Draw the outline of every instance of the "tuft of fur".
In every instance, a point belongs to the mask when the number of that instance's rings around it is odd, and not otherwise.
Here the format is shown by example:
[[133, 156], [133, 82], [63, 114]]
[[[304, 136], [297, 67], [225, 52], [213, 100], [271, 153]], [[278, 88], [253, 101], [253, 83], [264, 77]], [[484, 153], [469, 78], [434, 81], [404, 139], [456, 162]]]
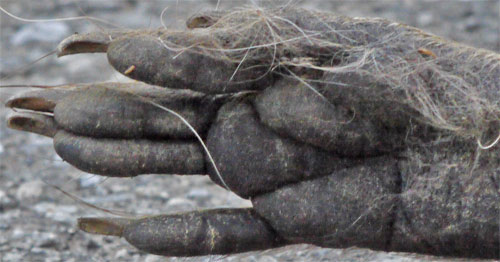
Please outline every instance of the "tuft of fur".
[[[500, 127], [500, 55], [492, 51], [474, 48], [441, 38], [406, 25], [377, 18], [354, 18], [294, 8], [258, 9], [254, 8], [209, 12], [196, 15], [187, 21], [189, 32], [162, 40], [166, 47], [179, 52], [198, 52], [213, 58], [232, 62], [238, 65], [233, 76], [258, 68], [265, 74], [278, 73], [300, 78], [316, 89], [325, 91], [329, 88], [352, 87], [360, 89], [379, 87], [383, 89], [383, 99], [404, 105], [417, 112], [420, 121], [461, 139], [473, 139], [488, 145], [497, 138]], [[352, 75], [358, 79], [354, 82]]]

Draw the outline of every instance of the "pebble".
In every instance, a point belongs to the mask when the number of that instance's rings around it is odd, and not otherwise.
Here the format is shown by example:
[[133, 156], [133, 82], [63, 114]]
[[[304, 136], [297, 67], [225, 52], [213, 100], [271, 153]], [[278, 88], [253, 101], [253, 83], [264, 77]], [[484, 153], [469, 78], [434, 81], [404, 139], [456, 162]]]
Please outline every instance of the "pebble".
[[4, 254], [2, 259], [1, 261], [7, 262], [22, 261], [24, 254], [20, 253], [8, 253]]
[[51, 258], [43, 260], [48, 262], [51, 261], [55, 261], [59, 260], [55, 257], [58, 257], [57, 252], [56, 254], [57, 251], [45, 249], [43, 248], [42, 248], [35, 247], [30, 250], [30, 255], [36, 255], [36, 257], [42, 256], [46, 256], [46, 257], [50, 256]]
[[115, 254], [114, 258], [117, 259], [123, 259], [128, 258], [129, 254], [128, 250], [126, 249], [122, 249], [118, 250]]
[[58, 155], [54, 153], [52, 157], [52, 161], [51, 165], [59, 167], [64, 167], [62, 166], [66, 167], [68, 164]]
[[188, 199], [199, 200], [205, 200], [210, 198], [211, 197], [211, 193], [207, 190], [202, 188], [192, 188], [186, 195], [186, 196]]
[[56, 234], [52, 233], [42, 233], [38, 235], [40, 236], [35, 237], [37, 238], [37, 241], [35, 245], [40, 248], [54, 248], [58, 246], [59, 244], [59, 240]]
[[16, 198], [21, 201], [26, 200], [32, 199], [36, 199], [42, 196], [44, 190], [43, 190], [45, 185], [42, 181], [36, 180], [35, 181], [31, 181], [21, 184], [17, 190], [16, 194]]
[[180, 198], [171, 198], [167, 203], [167, 208], [168, 210], [176, 212], [189, 211], [193, 210], [196, 206], [194, 202], [188, 199]]
[[463, 28], [468, 32], [474, 32], [481, 28], [481, 22], [478, 18], [474, 17], [470, 17], [466, 19]]
[[432, 13], [428, 12], [421, 12], [417, 17], [417, 22], [418, 26], [422, 26], [423, 27], [431, 25], [434, 21], [434, 18]]
[[115, 183], [111, 184], [109, 188], [110, 188], [111, 192], [115, 193], [130, 192], [131, 190], [130, 185], [127, 183]]
[[147, 255], [144, 259], [143, 261], [146, 262], [161, 262], [166, 261], [165, 258], [165, 257], [153, 255]]
[[97, 196], [89, 197], [82, 199], [86, 202], [93, 204], [112, 203], [110, 202], [125, 203], [131, 201], [133, 197], [133, 193], [118, 193], [114, 194], [107, 195], [101, 196]]
[[70, 34], [70, 30], [69, 26], [65, 23], [59, 22], [47, 22], [43, 23], [33, 23], [24, 25], [21, 29], [16, 32], [10, 39], [10, 43], [15, 46], [20, 45], [24, 45], [28, 43], [37, 42], [46, 42], [57, 43], [66, 37]]
[[4, 145], [3, 147], [2, 143], [0, 143], [0, 153], [1, 155], [4, 151]]
[[279, 261], [277, 259], [270, 256], [263, 256], [259, 258], [258, 261], [261, 262], [275, 262]]
[[20, 228], [15, 228], [12, 232], [12, 238], [16, 239], [24, 237], [26, 234], [26, 232]]
[[89, 239], [86, 245], [86, 248], [89, 250], [93, 250], [97, 249], [101, 247], [97, 242], [91, 239]]
[[38, 213], [46, 217], [58, 222], [63, 222], [68, 224], [72, 224], [76, 218], [74, 215], [78, 209], [76, 206], [66, 205], [57, 205], [52, 203], [42, 202], [34, 206], [33, 209]]
[[143, 186], [138, 186], [134, 188], [134, 190], [139, 196], [143, 196], [153, 198], [167, 199], [169, 198], [169, 194], [167, 190], [161, 185], [150, 183], [147, 184]]
[[7, 208], [15, 207], [16, 205], [14, 201], [9, 197], [5, 191], [0, 190], [0, 211]]
[[102, 177], [96, 176], [98, 175], [84, 173], [84, 174], [81, 175], [78, 180], [79, 185], [81, 188], [85, 188], [92, 187], [102, 182]]

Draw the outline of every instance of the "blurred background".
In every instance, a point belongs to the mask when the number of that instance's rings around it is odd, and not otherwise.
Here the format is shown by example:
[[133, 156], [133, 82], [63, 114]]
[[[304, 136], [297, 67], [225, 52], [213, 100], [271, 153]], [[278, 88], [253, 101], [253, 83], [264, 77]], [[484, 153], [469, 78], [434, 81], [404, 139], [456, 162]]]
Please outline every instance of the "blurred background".
[[[158, 214], [218, 207], [241, 207], [250, 205], [249, 201], [243, 200], [215, 185], [205, 177], [190, 176], [186, 177], [151, 175], [128, 179], [104, 178], [80, 172], [62, 161], [53, 151], [51, 139], [7, 129], [5, 119], [10, 111], [0, 106], [0, 261], [256, 261], [262, 262], [285, 261], [467, 261], [458, 259], [440, 258], [411, 254], [376, 252], [364, 249], [326, 249], [305, 245], [292, 246], [261, 252], [253, 252], [229, 256], [213, 256], [194, 258], [166, 258], [140, 253], [121, 239], [90, 235], [76, 230], [76, 218], [83, 216], [104, 216], [108, 215], [68, 197], [52, 186], [54, 185], [87, 202], [107, 209], [123, 211], [133, 214]], [[0, 0], [0, 7], [21, 18], [36, 20], [89, 16], [108, 21], [104, 23], [85, 19], [70, 21], [20, 21], [0, 11], [0, 85], [19, 84], [40, 84], [47, 85], [82, 82], [113, 81], [127, 81], [127, 79], [113, 71], [103, 54], [76, 55], [57, 59], [54, 54], [30, 66], [33, 61], [53, 51], [61, 40], [76, 32], [82, 33], [119, 27], [132, 29], [166, 27], [182, 29], [186, 18], [199, 11], [217, 8], [224, 9], [247, 5], [269, 6], [269, 2], [260, 1], [200, 0], [196, 1], [178, 0], [113, 0], [109, 1], [91, 0]], [[500, 52], [500, 0], [459, 1], [455, 0], [439, 1], [406, 0], [394, 1], [311, 1], [272, 1], [272, 5], [289, 4], [351, 16], [382, 17], [415, 26], [440, 36], [477, 47]], [[0, 105], [9, 97], [28, 89], [24, 88], [0, 89]]]

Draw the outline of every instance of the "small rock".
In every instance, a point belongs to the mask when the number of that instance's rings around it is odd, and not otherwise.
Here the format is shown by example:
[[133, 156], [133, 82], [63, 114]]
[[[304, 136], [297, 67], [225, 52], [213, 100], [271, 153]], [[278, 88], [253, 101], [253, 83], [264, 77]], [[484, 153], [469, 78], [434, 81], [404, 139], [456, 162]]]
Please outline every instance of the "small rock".
[[113, 194], [109, 195], [99, 196], [88, 197], [83, 199], [84, 201], [92, 204], [111, 203], [113, 202], [124, 203], [133, 199], [133, 194], [131, 193], [122, 193], [118, 194]]
[[54, 221], [63, 222], [69, 224], [74, 223], [75, 218], [72, 214], [76, 213], [78, 209], [77, 207], [69, 205], [58, 205], [56, 210], [49, 215], [48, 217], [54, 220]]
[[136, 194], [147, 197], [154, 198], [167, 199], [169, 198], [169, 194], [165, 189], [165, 188], [160, 185], [152, 184], [151, 183], [146, 185], [137, 187], [135, 189]]
[[19, 228], [15, 228], [12, 233], [12, 238], [14, 239], [21, 238], [25, 237], [26, 233], [26, 232]]
[[52, 233], [43, 233], [41, 234], [40, 234], [39, 238], [36, 244], [37, 247], [44, 248], [56, 248], [59, 244], [59, 242], [56, 234]]
[[32, 181], [21, 184], [18, 189], [16, 193], [16, 197], [17, 199], [22, 201], [23, 200], [36, 199], [40, 197], [43, 193], [43, 191], [45, 184], [42, 182], [38, 180], [34, 181]]
[[196, 199], [205, 200], [211, 197], [211, 195], [208, 191], [208, 190], [201, 188], [192, 188], [186, 195], [186, 197], [189, 199]]
[[51, 212], [56, 209], [56, 205], [52, 203], [42, 202], [32, 207], [33, 210], [40, 214], [45, 214]]
[[115, 257], [113, 258], [118, 259], [124, 259], [129, 257], [129, 254], [127, 249], [122, 249], [120, 250], [115, 253]]
[[428, 12], [423, 12], [417, 16], [417, 20], [418, 26], [423, 27], [429, 26], [430, 25], [434, 22], [434, 18], [432, 13]]
[[2, 259], [2, 261], [22, 261], [24, 254], [20, 253], [10, 253], [8, 251]]
[[146, 262], [161, 262], [165, 261], [165, 257], [153, 255], [147, 255], [144, 259], [143, 261]]
[[110, 187], [110, 188], [113, 193], [130, 192], [131, 190], [130, 186], [126, 183], [113, 183]]
[[266, 256], [268, 255], [260, 257], [257, 261], [260, 262], [276, 262], [278, 261], [274, 258], [270, 256]]
[[189, 211], [194, 209], [196, 205], [195, 204], [193, 201], [187, 199], [181, 198], [172, 198], [168, 201], [167, 206], [167, 208], [170, 210], [179, 212], [180, 211]]
[[81, 175], [79, 179], [78, 178], [79, 185], [81, 188], [85, 188], [92, 187], [102, 182], [102, 178], [96, 175], [92, 174], [88, 174], [84, 173], [86, 174]]
[[481, 21], [475, 17], [470, 17], [465, 20], [464, 29], [468, 32], [472, 32], [476, 31], [481, 28]]
[[67, 166], [67, 164], [59, 155], [55, 154], [53, 154], [52, 159], [53, 160], [51, 164], [51, 165], [58, 166], [58, 167], [61, 166]]
[[44, 261], [48, 262], [53, 261], [59, 261], [57, 251], [46, 249], [35, 247], [30, 250], [30, 255], [34, 256], [35, 257], [39, 257], [41, 256], [46, 257], [42, 260], [38, 260], [40, 261]]
[[4, 147], [0, 142], [0, 153], [1, 155], [4, 151]]
[[323, 259], [324, 257], [328, 255], [328, 253], [333, 252], [329, 249], [325, 249], [319, 248], [317, 249], [311, 250], [309, 256], [310, 256], [316, 260], [318, 261]]
[[32, 42], [49, 42], [56, 43], [60, 41], [66, 37], [70, 34], [70, 29], [68, 25], [64, 23], [58, 22], [47, 22], [45, 23], [34, 23], [25, 25], [12, 36], [10, 40], [11, 44], [15, 46], [19, 45], [23, 45]]
[[[9, 229], [10, 229], [10, 225], [5, 223], [0, 223], [0, 231], [5, 231]], [[0, 246], [2, 245], [2, 241], [0, 239]], [[1, 215], [0, 217], [1, 219]]]
[[[7, 195], [4, 191], [0, 190], [0, 213], [4, 210], [10, 208], [16, 207], [17, 205], [17, 203]], [[1, 224], [0, 226], [1, 228]]]
[[97, 242], [91, 239], [87, 242], [86, 248], [89, 250], [94, 250], [99, 248], [100, 246]]
[[256, 256], [252, 255], [248, 255], [250, 256], [246, 256], [238, 259], [238, 261], [245, 262], [257, 262]]
[[0, 191], [0, 202], [1, 204], [2, 200], [8, 198], [7, 194], [3, 191], [1, 189]]
[[68, 205], [56, 205], [51, 203], [44, 202], [34, 205], [33, 210], [42, 215], [55, 221], [62, 222], [69, 224], [73, 223], [75, 217], [72, 215], [78, 211], [77, 207]]

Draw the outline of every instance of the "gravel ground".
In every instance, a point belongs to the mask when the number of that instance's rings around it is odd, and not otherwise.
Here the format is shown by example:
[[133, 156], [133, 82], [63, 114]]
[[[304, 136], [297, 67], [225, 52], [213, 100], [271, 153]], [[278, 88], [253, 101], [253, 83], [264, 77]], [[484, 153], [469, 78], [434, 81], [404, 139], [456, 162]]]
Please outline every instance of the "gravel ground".
[[[51, 185], [55, 185], [87, 202], [104, 208], [138, 214], [167, 213], [217, 207], [248, 207], [250, 203], [216, 186], [205, 177], [183, 177], [154, 175], [137, 177], [132, 179], [103, 178], [78, 171], [62, 161], [54, 152], [50, 139], [7, 129], [4, 122], [9, 110], [0, 107], [0, 261], [244, 261], [413, 261], [467, 261], [455, 259], [434, 257], [411, 254], [376, 252], [364, 249], [326, 249], [305, 245], [292, 246], [261, 252], [251, 252], [228, 257], [166, 258], [144, 254], [134, 249], [121, 239], [89, 235], [77, 230], [75, 224], [76, 218], [83, 216], [101, 216], [106, 215], [66, 196]], [[58, 84], [72, 82], [121, 81], [125, 78], [118, 75], [108, 65], [103, 55], [79, 55], [57, 59], [52, 56], [26, 69], [26, 65], [54, 49], [59, 41], [74, 32], [86, 32], [94, 30], [103, 30], [102, 26], [85, 20], [42, 23], [24, 23], [0, 13], [0, 74], [1, 84]], [[383, 17], [415, 26], [439, 35], [477, 47], [500, 51], [500, 1], [428, 1], [404, 0], [398, 1], [307, 1], [300, 5], [352, 16]], [[88, 1], [40, 0], [36, 1], [0, 0], [0, 6], [19, 16], [34, 19], [78, 16], [83, 14], [104, 19], [114, 24], [129, 28], [161, 27], [160, 14], [165, 7], [169, 7], [162, 19], [169, 28], [182, 26], [181, 21], [191, 14], [202, 9], [214, 8], [218, 1], [136, 1], [132, 0], [114, 1]], [[0, 89], [0, 103], [4, 103], [7, 97], [24, 89]], [[221, 7], [238, 6], [252, 2], [221, 0]]]

